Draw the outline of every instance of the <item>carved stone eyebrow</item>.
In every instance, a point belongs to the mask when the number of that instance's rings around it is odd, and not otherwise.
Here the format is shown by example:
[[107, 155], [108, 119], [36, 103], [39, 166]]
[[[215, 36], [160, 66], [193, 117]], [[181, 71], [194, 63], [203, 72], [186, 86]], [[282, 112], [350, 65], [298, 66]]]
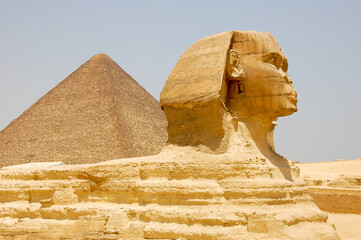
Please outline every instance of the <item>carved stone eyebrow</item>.
[[271, 53], [266, 53], [264, 56], [264, 61], [270, 63], [274, 64], [276, 62], [272, 62], [272, 60], [276, 60], [276, 59], [281, 57], [281, 58], [283, 62], [283, 57], [281, 56], [282, 55], [276, 52], [269, 52]]
[[282, 57], [283, 60], [283, 57], [280, 53], [276, 52], [270, 52], [270, 53], [266, 55], [269, 57]]
[[[284, 55], [279, 53], [280, 52], [269, 52], [264, 55], [264, 61], [272, 64], [276, 65], [277, 68], [281, 68], [286, 72], [288, 68], [288, 60]], [[279, 62], [276, 60], [280, 60]]]
[[264, 53], [263, 52], [262, 57], [264, 61], [269, 62], [269, 60], [273, 59], [272, 58], [276, 57], [276, 54], [278, 53], [274, 52], [267, 52], [269, 53]]

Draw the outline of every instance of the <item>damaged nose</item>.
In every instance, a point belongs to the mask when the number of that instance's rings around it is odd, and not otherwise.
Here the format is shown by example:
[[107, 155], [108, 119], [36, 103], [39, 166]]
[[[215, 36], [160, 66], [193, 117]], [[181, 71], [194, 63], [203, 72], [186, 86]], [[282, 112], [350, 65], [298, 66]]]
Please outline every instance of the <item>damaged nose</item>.
[[286, 83], [291, 84], [293, 84], [293, 82], [289, 76], [287, 75], [289, 74], [285, 74], [284, 78], [286, 82]]

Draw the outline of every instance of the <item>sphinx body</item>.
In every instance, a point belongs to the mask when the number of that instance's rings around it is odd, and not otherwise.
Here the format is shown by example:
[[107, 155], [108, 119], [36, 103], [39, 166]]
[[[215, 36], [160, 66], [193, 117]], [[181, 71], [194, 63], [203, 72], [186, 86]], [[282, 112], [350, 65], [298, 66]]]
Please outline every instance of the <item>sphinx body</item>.
[[[168, 144], [159, 155], [137, 158], [123, 159], [88, 165], [60, 166], [42, 170], [37, 169], [5, 170], [1, 172], [2, 183], [12, 193], [2, 202], [10, 202], [16, 199], [21, 207], [16, 208], [11, 205], [2, 205], [2, 225], [6, 216], [15, 219], [10, 228], [0, 229], [0, 234], [15, 236], [24, 224], [28, 226], [36, 221], [41, 230], [33, 230], [29, 236], [48, 239], [50, 233], [57, 236], [90, 239], [198, 239], [210, 240], [235, 239], [339, 239], [333, 228], [326, 223], [327, 216], [312, 203], [304, 183], [298, 179], [299, 172], [292, 162], [276, 153], [273, 144], [273, 130], [278, 117], [290, 115], [297, 110], [297, 94], [287, 73], [287, 60], [274, 38], [269, 33], [232, 31], [204, 38], [194, 44], [182, 55], [168, 79], [161, 94], [160, 103], [168, 119]], [[60, 196], [69, 196], [67, 201]]]

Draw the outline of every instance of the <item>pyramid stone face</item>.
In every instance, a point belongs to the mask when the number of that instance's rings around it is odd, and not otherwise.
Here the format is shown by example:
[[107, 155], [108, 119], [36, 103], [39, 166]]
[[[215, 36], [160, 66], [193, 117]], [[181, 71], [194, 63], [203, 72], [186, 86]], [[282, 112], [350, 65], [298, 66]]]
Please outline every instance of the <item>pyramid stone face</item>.
[[33, 162], [63, 161], [68, 164], [83, 163], [92, 163], [112, 159], [149, 155], [158, 153], [168, 137], [165, 128], [167, 124], [165, 116], [157, 101], [129, 75], [124, 71], [109, 57], [103, 54], [97, 54], [45, 95], [0, 133], [0, 158], [2, 166]]

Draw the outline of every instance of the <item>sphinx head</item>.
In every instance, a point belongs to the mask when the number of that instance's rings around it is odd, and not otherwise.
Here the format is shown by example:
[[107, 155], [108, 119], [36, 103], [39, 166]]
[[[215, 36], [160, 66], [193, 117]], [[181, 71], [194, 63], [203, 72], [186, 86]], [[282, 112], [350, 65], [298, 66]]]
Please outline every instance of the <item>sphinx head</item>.
[[272, 122], [278, 117], [290, 115], [297, 110], [297, 94], [287, 73], [288, 61], [278, 44], [271, 34], [262, 32], [250, 31], [232, 31], [211, 36], [200, 40], [192, 45], [180, 58], [169, 77], [162, 91], [160, 98], [160, 103], [165, 112], [168, 119], [168, 128], [169, 142], [185, 145], [194, 145], [201, 144], [216, 148], [225, 137], [227, 130], [225, 116], [230, 116], [244, 122], [255, 121]]
[[[228, 92], [226, 102], [227, 107], [230, 112], [241, 118], [245, 118], [248, 116], [266, 116], [277, 117], [290, 115], [297, 110], [297, 93], [287, 72], [288, 68], [288, 61], [278, 44], [271, 34], [260, 32], [235, 32], [233, 35], [226, 65], [226, 80], [228, 87]], [[234, 77], [235, 72], [242, 72], [241, 77]], [[238, 64], [234, 59], [239, 55], [237, 59]]]

